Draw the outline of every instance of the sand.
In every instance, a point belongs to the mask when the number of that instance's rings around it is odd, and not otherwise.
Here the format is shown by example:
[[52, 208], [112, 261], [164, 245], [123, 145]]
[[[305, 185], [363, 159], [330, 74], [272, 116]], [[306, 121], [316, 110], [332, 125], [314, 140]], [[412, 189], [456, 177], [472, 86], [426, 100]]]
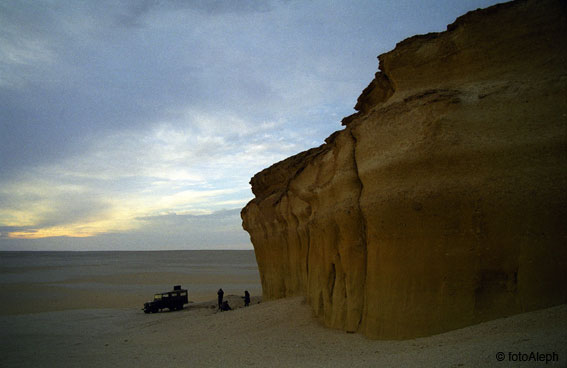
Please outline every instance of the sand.
[[[567, 367], [567, 305], [498, 320], [430, 337], [404, 341], [374, 341], [359, 335], [323, 327], [300, 297], [260, 303], [261, 288], [253, 253], [249, 252], [186, 252], [6, 254], [0, 258], [0, 342], [0, 367], [338, 367]], [[173, 284], [181, 284], [189, 289], [189, 299], [193, 301], [182, 311], [144, 314], [141, 307], [156, 292], [169, 290]], [[557, 353], [560, 362], [546, 365], [542, 362], [509, 362], [508, 352], [528, 352]], [[216, 292], [221, 285], [234, 311], [218, 312], [216, 306]], [[241, 296], [246, 288], [252, 295], [252, 306], [244, 308]], [[498, 352], [505, 352], [505, 361], [500, 362], [495, 359]]]
[[189, 291], [190, 300], [197, 302], [215, 299], [217, 290], [222, 286], [227, 294], [243, 294], [246, 289], [253, 295], [260, 295], [262, 291], [257, 265], [253, 251], [153, 251], [151, 252], [0, 252], [0, 294], [9, 299], [10, 303], [0, 303], [0, 315], [13, 315], [93, 308], [120, 309], [137, 309], [152, 297], [154, 293], [170, 290], [175, 285], [181, 285]]
[[[82, 309], [0, 316], [2, 367], [274, 367], [541, 367], [567, 367], [567, 305], [505, 318], [429, 337], [403, 341], [382, 341], [370, 340], [360, 335], [325, 328], [313, 317], [310, 309], [301, 297], [259, 303], [259, 297], [253, 295], [251, 307], [244, 308], [241, 296], [229, 295], [228, 300], [235, 310], [219, 313], [215, 307], [216, 301], [192, 303], [182, 311], [145, 314], [138, 308], [100, 309]], [[548, 357], [559, 360], [554, 362], [510, 362], [518, 352], [527, 353], [535, 352], [553, 354]], [[498, 352], [503, 352], [505, 360], [501, 362], [496, 359]]]

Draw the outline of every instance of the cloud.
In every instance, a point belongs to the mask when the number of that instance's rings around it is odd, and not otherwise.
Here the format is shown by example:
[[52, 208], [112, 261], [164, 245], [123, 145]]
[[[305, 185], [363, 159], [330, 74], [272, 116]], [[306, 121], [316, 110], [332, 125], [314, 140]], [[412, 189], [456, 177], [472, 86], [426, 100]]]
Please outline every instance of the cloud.
[[139, 230], [130, 234], [131, 238], [143, 239], [167, 247], [183, 247], [207, 249], [214, 248], [235, 248], [250, 249], [251, 245], [248, 234], [242, 230], [240, 214], [240, 209], [216, 211], [210, 214], [196, 215], [187, 214], [183, 215], [173, 213], [164, 215], [143, 217], [136, 219], [144, 224]]
[[5, 185], [0, 192], [0, 200], [4, 204], [0, 213], [0, 224], [20, 228], [8, 234], [13, 237], [30, 238], [61, 236], [83, 237], [118, 232], [133, 232], [148, 224], [139, 218], [173, 212], [183, 214], [203, 214], [228, 208], [241, 207], [252, 198], [248, 182], [254, 173], [309, 146], [310, 142], [296, 138], [294, 130], [279, 122], [249, 122], [229, 114], [200, 112], [189, 109], [183, 114], [178, 115], [179, 121], [156, 123], [144, 130], [121, 130], [102, 136], [85, 146], [80, 154], [29, 170]]
[[[144, 225], [132, 231], [128, 232], [105, 233], [95, 237], [72, 238], [66, 237], [52, 237], [40, 239], [28, 238], [8, 238], [5, 234], [19, 229], [13, 228], [0, 227], [0, 247], [4, 250], [42, 250], [46, 249], [55, 250], [153, 250], [157, 248], [162, 250], [175, 249], [252, 249], [248, 234], [241, 229], [240, 209], [224, 210], [201, 215], [183, 215], [172, 213], [163, 215], [142, 217], [135, 219]], [[23, 231], [30, 231], [27, 229], [20, 229]]]
[[272, 10], [274, 5], [272, 1], [262, 0], [241, 0], [236, 2], [229, 0], [164, 0], [160, 1], [152, 0], [141, 0], [134, 2], [126, 2], [118, 3], [114, 1], [108, 2], [106, 4], [117, 8], [114, 16], [117, 25], [128, 27], [142, 27], [153, 18], [160, 17], [169, 12], [177, 13], [181, 12], [194, 11], [202, 13], [208, 16], [216, 16], [230, 14], [238, 14], [262, 12], [266, 12]]
[[229, 230], [240, 229], [240, 224], [235, 224], [234, 217], [240, 218], [240, 209], [233, 209], [231, 210], [222, 210], [207, 214], [196, 215], [192, 214], [181, 214], [171, 213], [163, 215], [139, 217], [135, 220], [145, 222], [149, 225], [143, 227], [144, 231], [152, 230], [153, 227], [169, 227], [176, 228], [181, 227], [180, 231], [185, 231], [189, 228], [203, 232], [207, 232], [213, 229]]
[[[284, 23], [289, 17], [280, 18], [287, 5], [273, 3], [268, 9], [256, 2], [244, 2], [232, 10], [232, 2], [208, 2], [192, 2], [185, 7], [175, 2], [132, 2], [75, 3], [71, 6], [39, 2], [34, 6], [8, 6], [2, 23], [2, 34], [9, 38], [0, 45], [23, 45], [26, 56], [25, 70], [12, 64], [4, 64], [2, 75], [15, 80], [0, 88], [0, 118], [4, 135], [0, 135], [0, 152], [5, 176], [10, 176], [25, 167], [55, 161], [82, 154], [83, 147], [118, 130], [125, 131], [145, 130], [162, 121], [171, 125], [186, 124], [187, 118], [177, 119], [175, 115], [191, 111], [207, 120], [207, 115], [223, 115], [229, 118], [223, 128], [236, 125], [247, 130], [255, 129], [254, 124], [269, 121], [284, 121], [297, 129], [297, 125], [324, 127], [319, 143], [339, 125], [341, 115], [330, 121], [321, 116], [315, 121], [306, 121], [302, 113], [325, 100], [341, 109], [347, 116], [351, 111], [352, 100], [348, 98], [328, 98], [330, 89], [336, 92], [345, 86], [345, 94], [356, 94], [364, 86], [346, 82], [340, 85], [324, 82], [337, 78], [331, 75], [341, 68], [337, 60], [323, 68], [318, 66], [325, 57], [321, 49], [306, 47], [299, 42], [304, 30], [291, 28]], [[118, 15], [144, 18], [144, 27], [123, 30], [114, 20]], [[17, 78], [20, 85], [18, 90], [11, 87]], [[193, 9], [208, 8], [204, 13]]]
[[[244, 205], [251, 197], [249, 177], [283, 158], [318, 145], [335, 130], [341, 129], [340, 120], [353, 112], [352, 107], [361, 91], [368, 84], [377, 68], [376, 55], [392, 48], [398, 41], [413, 34], [439, 30], [465, 11], [497, 0], [436, 1], [434, 5], [411, 0], [393, 2], [364, 0], [359, 2], [230, 0], [46, 1], [29, 2], [0, 2], [0, 224], [3, 236], [46, 237], [43, 244], [53, 247], [66, 236], [85, 237], [76, 246], [102, 247], [102, 239], [114, 244], [150, 244], [137, 235], [151, 227], [156, 235], [145, 232], [144, 238], [157, 241], [174, 233], [173, 218], [149, 219], [174, 213], [178, 216], [210, 214]], [[186, 240], [180, 235], [175, 236], [177, 246]], [[235, 234], [215, 231], [229, 239]], [[165, 221], [164, 230], [154, 224]]]

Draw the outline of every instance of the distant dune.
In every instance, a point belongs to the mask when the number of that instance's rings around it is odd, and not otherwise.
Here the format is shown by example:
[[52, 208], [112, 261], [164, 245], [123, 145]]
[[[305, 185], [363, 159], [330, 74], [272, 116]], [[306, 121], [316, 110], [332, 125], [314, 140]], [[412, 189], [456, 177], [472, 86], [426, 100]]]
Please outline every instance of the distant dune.
[[564, 0], [519, 0], [467, 13], [448, 26], [445, 32], [412, 37], [399, 43], [394, 50], [379, 56], [380, 70], [358, 100], [355, 114], [342, 120], [346, 128], [330, 136], [324, 145], [286, 159], [255, 175], [251, 181], [254, 198], [242, 211], [243, 226], [250, 234], [260, 269], [264, 300], [304, 294], [314, 313], [328, 326], [382, 339], [404, 339], [435, 334], [518, 313], [567, 303], [567, 285], [564, 281], [567, 258], [567, 12]]

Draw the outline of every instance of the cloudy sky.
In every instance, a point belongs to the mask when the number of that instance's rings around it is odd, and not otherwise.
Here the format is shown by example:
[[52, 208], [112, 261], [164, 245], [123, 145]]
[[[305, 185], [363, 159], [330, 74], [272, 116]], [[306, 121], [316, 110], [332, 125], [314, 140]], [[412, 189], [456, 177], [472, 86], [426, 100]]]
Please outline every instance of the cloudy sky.
[[281, 0], [275, 1], [233, 0], [0, 0], [0, 250], [59, 250], [251, 248], [248, 234], [242, 230], [239, 211], [252, 197], [248, 180], [257, 172], [286, 157], [321, 144], [328, 135], [341, 128], [340, 119], [354, 112], [352, 107], [377, 70], [377, 55], [391, 50], [397, 42], [415, 34], [440, 31], [466, 11], [495, 4], [494, 0], [387, 0], [357, 1]]

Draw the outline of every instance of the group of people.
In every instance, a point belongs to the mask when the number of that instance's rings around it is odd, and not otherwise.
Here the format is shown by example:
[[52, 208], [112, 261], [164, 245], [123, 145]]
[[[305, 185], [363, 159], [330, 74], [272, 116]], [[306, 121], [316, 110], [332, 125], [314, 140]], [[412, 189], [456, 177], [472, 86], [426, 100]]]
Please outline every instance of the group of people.
[[[217, 293], [218, 297], [218, 307], [220, 311], [226, 311], [231, 310], [227, 300], [223, 300], [224, 295], [224, 291], [220, 288]], [[245, 307], [248, 307], [250, 303], [250, 295], [247, 289], [244, 293], [244, 297], [241, 297], [244, 299], [244, 303]]]

